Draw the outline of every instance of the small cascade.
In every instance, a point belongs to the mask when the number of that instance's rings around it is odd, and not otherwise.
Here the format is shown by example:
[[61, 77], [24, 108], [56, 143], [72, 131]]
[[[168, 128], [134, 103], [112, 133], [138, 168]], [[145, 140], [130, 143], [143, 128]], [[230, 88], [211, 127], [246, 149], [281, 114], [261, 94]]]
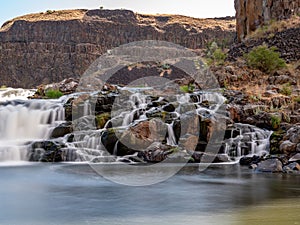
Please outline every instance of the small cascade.
[[37, 140], [48, 139], [53, 128], [64, 120], [64, 109], [62, 105], [56, 102], [46, 101], [33, 101], [15, 102], [13, 101], [5, 105], [0, 105], [0, 161], [11, 161], [26, 160], [26, 154], [27, 154], [25, 145], [32, 141]]
[[240, 157], [246, 155], [261, 155], [265, 154], [269, 152], [269, 144], [272, 133], [271, 131], [264, 130], [251, 125], [237, 123], [232, 126], [228, 131], [230, 135], [224, 142], [224, 153], [232, 157]]
[[93, 115], [92, 114], [92, 108], [90, 103], [89, 100], [88, 100], [84, 101], [84, 103], [83, 116]]
[[17, 99], [22, 100], [27, 100], [28, 97], [33, 95], [34, 94], [36, 90], [31, 90], [19, 88], [18, 89], [12, 88], [0, 88], [0, 102], [10, 101], [13, 100]]
[[167, 124], [168, 129], [167, 138], [167, 144], [172, 146], [176, 146], [177, 145], [176, 140], [175, 133], [174, 135], [173, 123], [171, 124]]
[[118, 146], [119, 142], [118, 140], [115, 144], [113, 151], [113, 155], [117, 156], [118, 152]]

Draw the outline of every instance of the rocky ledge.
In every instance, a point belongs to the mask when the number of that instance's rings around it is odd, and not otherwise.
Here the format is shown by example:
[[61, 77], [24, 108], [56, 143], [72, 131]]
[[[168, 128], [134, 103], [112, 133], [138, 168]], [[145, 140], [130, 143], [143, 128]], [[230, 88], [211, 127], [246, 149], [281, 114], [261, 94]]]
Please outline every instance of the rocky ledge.
[[130, 42], [146, 40], [159, 40], [172, 42], [188, 48], [197, 50], [205, 47], [209, 41], [214, 40], [221, 42], [225, 41], [229, 42], [232, 41], [235, 34], [235, 22], [234, 18], [213, 19], [199, 19], [176, 15], [146, 15], [140, 14], [127, 10], [75, 10], [53, 11], [48, 10], [47, 12], [28, 15], [16, 18], [5, 23], [0, 30], [0, 75], [1, 85], [17, 87], [35, 88], [37, 85], [58, 82], [66, 78], [79, 78], [94, 60], [104, 53], [113, 48]]

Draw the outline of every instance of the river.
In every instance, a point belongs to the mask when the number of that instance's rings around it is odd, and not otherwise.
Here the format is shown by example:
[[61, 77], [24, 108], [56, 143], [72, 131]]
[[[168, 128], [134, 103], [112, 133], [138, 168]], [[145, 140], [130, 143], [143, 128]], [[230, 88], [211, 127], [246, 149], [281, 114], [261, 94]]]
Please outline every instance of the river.
[[[0, 225], [89, 225], [104, 224], [117, 225], [149, 224], [172, 225], [193, 224], [197, 225], [218, 224], [299, 224], [300, 218], [299, 212], [300, 206], [298, 201], [300, 196], [300, 176], [284, 174], [270, 174], [254, 173], [246, 168], [242, 168], [236, 164], [232, 165], [213, 165], [203, 172], [199, 172], [197, 164], [188, 165], [176, 175], [165, 181], [158, 184], [141, 187], [124, 186], [104, 179], [100, 176], [87, 164], [77, 164], [69, 163], [55, 164], [23, 163], [17, 164], [1, 163], [0, 172]], [[122, 171], [122, 164], [101, 164], [100, 166]], [[125, 177], [133, 175], [121, 173]]]

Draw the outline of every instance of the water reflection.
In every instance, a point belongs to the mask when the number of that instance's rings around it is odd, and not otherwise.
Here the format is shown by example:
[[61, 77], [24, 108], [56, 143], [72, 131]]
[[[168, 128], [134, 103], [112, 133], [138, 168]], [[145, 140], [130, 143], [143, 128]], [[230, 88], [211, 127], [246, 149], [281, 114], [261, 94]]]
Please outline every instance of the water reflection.
[[[2, 167], [0, 175], [0, 224], [32, 225], [68, 224], [173, 224], [246, 224], [268, 224], [294, 224], [299, 221], [299, 206], [297, 202], [300, 196], [300, 177], [296, 176], [277, 174], [253, 174], [247, 169], [240, 168], [236, 165], [214, 166], [205, 171], [200, 173], [197, 166], [187, 166], [179, 174], [164, 182], [154, 185], [142, 187], [132, 187], [116, 184], [99, 177], [88, 165], [57, 164], [59, 165], [37, 165], [13, 167]], [[122, 165], [114, 165], [114, 168], [122, 170]], [[125, 179], [127, 175], [123, 173]]]

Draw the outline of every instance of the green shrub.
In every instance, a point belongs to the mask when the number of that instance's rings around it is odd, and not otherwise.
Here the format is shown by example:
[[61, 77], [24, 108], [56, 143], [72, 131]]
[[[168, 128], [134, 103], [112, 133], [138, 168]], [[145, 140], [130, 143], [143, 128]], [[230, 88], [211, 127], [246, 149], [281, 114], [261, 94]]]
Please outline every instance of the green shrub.
[[55, 12], [55, 10], [48, 10], [47, 9], [46, 14], [51, 14]]
[[286, 84], [284, 84], [281, 89], [280, 92], [280, 93], [284, 95], [289, 96], [292, 94], [292, 89], [290, 84], [288, 83]]
[[194, 91], [195, 87], [196, 86], [190, 85], [182, 85], [184, 86], [180, 86], [180, 90], [185, 93], [192, 93]]
[[206, 55], [207, 59], [207, 63], [210, 65], [212, 64], [223, 65], [226, 58], [226, 54], [224, 52], [221, 48], [219, 48], [218, 44], [216, 42], [212, 42], [207, 46]]
[[277, 52], [275, 47], [268, 48], [266, 45], [262, 45], [252, 49], [248, 54], [245, 54], [245, 58], [249, 67], [261, 70], [262, 72], [271, 73], [279, 69], [287, 67], [286, 66], [286, 64], [284, 60], [280, 58], [280, 54]]
[[96, 116], [95, 120], [97, 129], [101, 129], [104, 128], [104, 127], [109, 120], [111, 118], [110, 113], [103, 113], [101, 114]]
[[271, 124], [273, 128], [274, 129], [278, 129], [280, 125], [281, 121], [281, 118], [280, 117], [276, 115], [272, 115], [271, 118]]
[[293, 98], [294, 102], [300, 103], [300, 96], [295, 97], [294, 100]]
[[51, 89], [45, 92], [45, 96], [50, 99], [56, 99], [61, 97], [62, 95], [63, 97], [63, 93], [58, 90], [53, 90]]

